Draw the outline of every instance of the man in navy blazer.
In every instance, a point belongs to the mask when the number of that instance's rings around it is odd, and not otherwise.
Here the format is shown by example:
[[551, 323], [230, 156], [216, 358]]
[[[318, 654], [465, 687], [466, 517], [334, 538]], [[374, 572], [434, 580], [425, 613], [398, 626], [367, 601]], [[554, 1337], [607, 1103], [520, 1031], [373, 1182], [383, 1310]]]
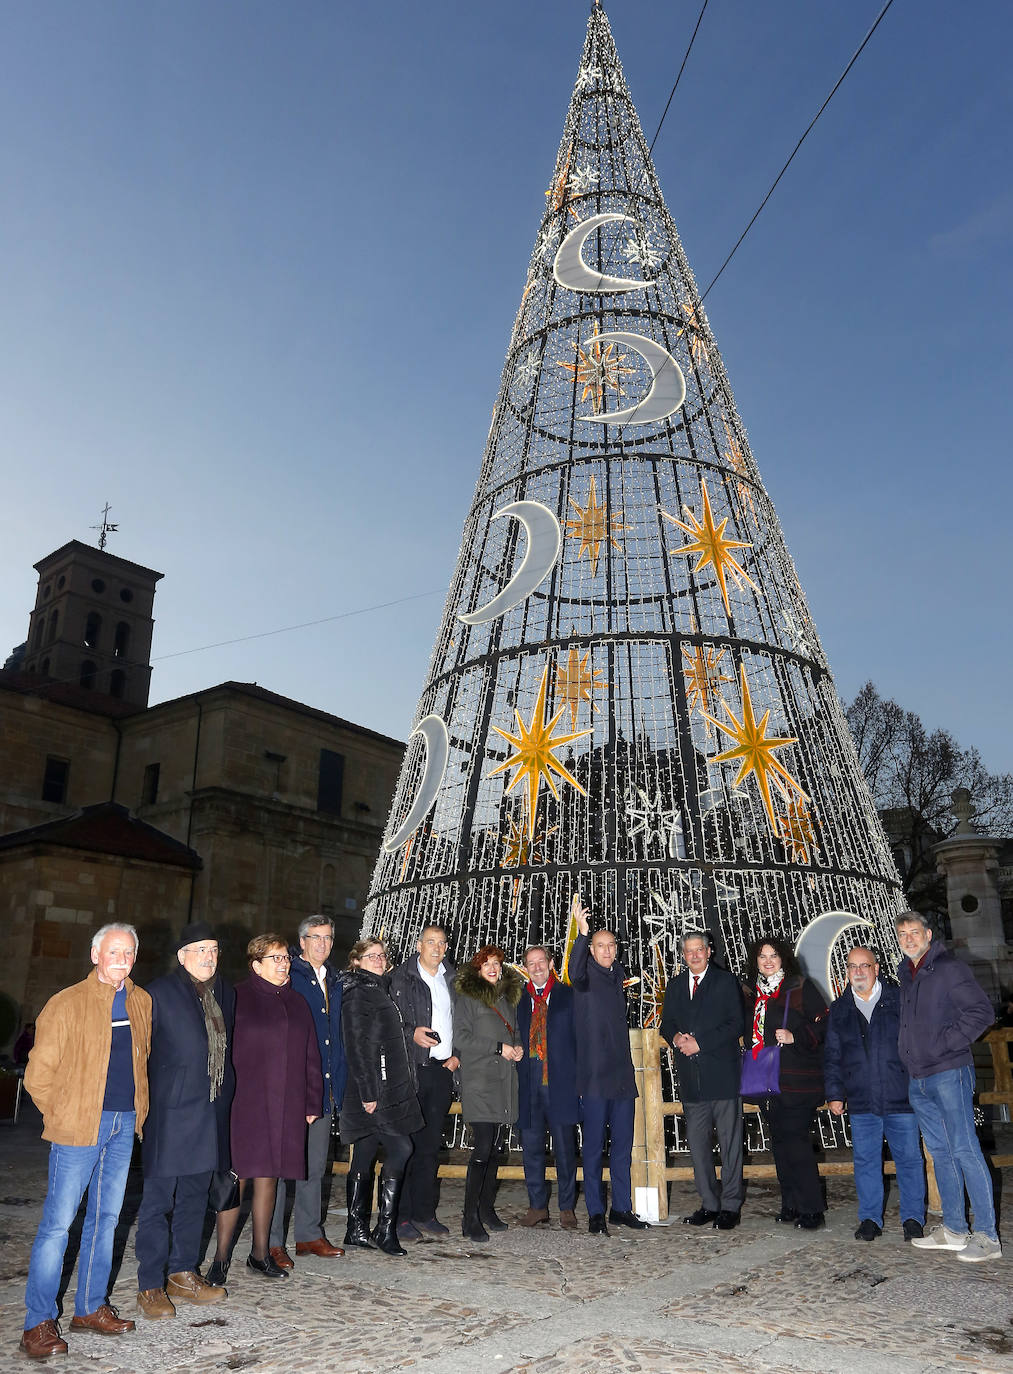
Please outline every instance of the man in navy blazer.
[[[331, 1243], [323, 1231], [323, 1180], [331, 1143], [334, 1115], [341, 1107], [347, 1075], [347, 1067], [341, 1033], [341, 1006], [342, 990], [340, 977], [327, 963], [335, 939], [333, 921], [325, 915], [312, 915], [301, 922], [298, 931], [299, 953], [292, 952], [290, 979], [292, 987], [304, 997], [313, 1015], [323, 1073], [323, 1095], [320, 1114], [307, 1128], [307, 1178], [294, 1181], [293, 1229], [297, 1256], [310, 1254], [324, 1259], [344, 1256], [344, 1249]], [[293, 1268], [293, 1262], [285, 1247], [285, 1212], [288, 1188], [278, 1187], [270, 1237], [270, 1255], [282, 1269]]]
[[138, 1264], [138, 1308], [147, 1319], [174, 1318], [179, 1301], [204, 1304], [222, 1301], [227, 1290], [205, 1283], [196, 1270], [213, 1172], [230, 1169], [229, 1116], [234, 1089], [231, 1048], [235, 1011], [235, 990], [217, 971], [218, 941], [211, 926], [201, 922], [185, 926], [178, 939], [178, 968], [151, 982], [152, 1034], [148, 1073], [150, 1106], [142, 1144], [143, 1192], [137, 1220], [135, 1251]]
[[546, 1133], [551, 1134], [556, 1171], [560, 1225], [565, 1229], [576, 1230], [576, 1124], [580, 1110], [576, 1086], [576, 1044], [572, 990], [557, 980], [551, 957], [544, 946], [534, 946], [525, 951], [523, 962], [528, 979], [517, 1010], [517, 1036], [526, 1053], [518, 1065], [519, 1112], [518, 1119], [529, 1208], [519, 1224], [528, 1227], [549, 1222], [546, 1174]]
[[[738, 1225], [743, 1198], [743, 1154], [739, 1040], [743, 1025], [743, 1006], [738, 981], [730, 973], [711, 962], [712, 948], [708, 931], [684, 933], [681, 944], [685, 968], [667, 984], [659, 1033], [676, 1054], [680, 1096], [695, 1180], [702, 1206], [683, 1220], [694, 1227], [709, 1224], [720, 1229], [731, 1229]], [[720, 1192], [713, 1157], [713, 1134], [716, 1129], [721, 1159]]]
[[600, 929], [590, 938], [589, 912], [576, 900], [573, 909], [579, 931], [570, 954], [568, 969], [574, 997], [577, 1044], [577, 1090], [581, 1097], [582, 1151], [585, 1196], [591, 1234], [608, 1235], [604, 1208], [603, 1163], [606, 1135], [609, 1139], [609, 1166], [612, 1195], [609, 1223], [644, 1230], [648, 1224], [635, 1215], [632, 1204], [631, 1171], [636, 1085], [628, 1032], [624, 968], [616, 961], [617, 945], [615, 933]]

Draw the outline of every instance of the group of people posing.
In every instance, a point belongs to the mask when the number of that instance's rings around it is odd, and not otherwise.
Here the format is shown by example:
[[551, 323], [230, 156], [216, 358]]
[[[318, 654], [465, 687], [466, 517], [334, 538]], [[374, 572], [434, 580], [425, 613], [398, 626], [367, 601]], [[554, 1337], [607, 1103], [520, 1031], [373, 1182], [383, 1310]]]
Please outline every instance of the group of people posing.
[[[742, 1098], [757, 1103], [767, 1127], [781, 1195], [776, 1221], [815, 1231], [824, 1224], [825, 1203], [812, 1137], [816, 1111], [825, 1101], [835, 1115], [849, 1114], [859, 1221], [855, 1238], [871, 1242], [882, 1234], [884, 1202], [883, 1140], [895, 1164], [904, 1239], [919, 1248], [952, 1251], [965, 1263], [1000, 1258], [992, 1182], [974, 1127], [972, 1044], [995, 1020], [992, 1005], [968, 968], [938, 942], [922, 914], [908, 910], [895, 919], [902, 957], [898, 985], [881, 980], [877, 954], [858, 944], [846, 956], [848, 986], [829, 1008], [817, 985], [801, 973], [792, 948], [776, 936], [762, 936], [749, 945], [744, 982], [712, 962], [709, 935], [689, 932], [682, 939], [684, 969], [666, 988], [660, 1033], [675, 1055], [685, 1130], [701, 1206], [683, 1220], [690, 1225], [732, 1229], [739, 1221], [743, 1198]], [[926, 1235], [926, 1184], [921, 1142], [933, 1160], [944, 1220]], [[758, 1087], [757, 1061], [765, 1055], [774, 1075]], [[716, 1176], [713, 1135], [720, 1149], [721, 1177]], [[975, 1224], [971, 1233], [967, 1218], [968, 1199]]]
[[[441, 926], [423, 928], [414, 955], [394, 970], [383, 939], [360, 939], [340, 977], [329, 965], [334, 923], [320, 915], [303, 920], [293, 949], [277, 934], [257, 935], [247, 946], [249, 977], [234, 988], [219, 974], [216, 933], [202, 922], [181, 931], [174, 970], [142, 990], [130, 978], [139, 942], [133, 926], [106, 925], [92, 939], [90, 976], [53, 997], [40, 1015], [24, 1079], [51, 1143], [48, 1190], [30, 1261], [22, 1352], [39, 1359], [68, 1350], [57, 1323], [57, 1301], [69, 1229], [87, 1190], [72, 1330], [119, 1336], [135, 1327], [107, 1302], [112, 1249], [136, 1133], [142, 1140], [143, 1189], [136, 1228], [137, 1310], [147, 1319], [173, 1318], [178, 1304], [223, 1301], [244, 1193], [251, 1192], [250, 1272], [269, 1280], [285, 1279], [295, 1264], [285, 1244], [291, 1193], [295, 1254], [337, 1259], [345, 1253], [324, 1234], [322, 1186], [335, 1116], [349, 1152], [346, 1244], [404, 1257], [403, 1241], [449, 1233], [437, 1216], [439, 1151], [455, 1085], [472, 1141], [460, 1229], [471, 1243], [507, 1227], [495, 1211], [499, 1154], [511, 1125], [519, 1130], [529, 1205], [521, 1226], [549, 1224], [546, 1139], [553, 1143], [559, 1225], [575, 1230], [578, 1121], [589, 1232], [607, 1236], [609, 1225], [644, 1230], [630, 1192], [636, 1082], [628, 1035], [625, 978], [612, 931], [590, 931], [588, 910], [574, 903], [578, 931], [563, 984], [544, 945], [525, 950], [519, 974], [502, 949], [488, 944], [455, 970]], [[677, 1059], [680, 1095], [701, 1207], [685, 1221], [730, 1230], [742, 1208], [742, 1060], [777, 1045], [775, 1085], [761, 1097], [781, 1189], [779, 1220], [815, 1230], [825, 1211], [810, 1131], [819, 1104], [850, 1113], [862, 1239], [872, 1240], [882, 1229], [884, 1135], [896, 1162], [905, 1239], [974, 1260], [999, 1256], [990, 1179], [973, 1129], [971, 1043], [992, 1021], [992, 1008], [968, 970], [936, 942], [924, 918], [909, 911], [897, 920], [903, 960], [900, 989], [881, 983], [876, 955], [857, 946], [848, 956], [849, 987], [828, 1011], [817, 986], [799, 973], [792, 951], [773, 935], [753, 942], [744, 984], [713, 962], [706, 932], [683, 936], [684, 969], [666, 989], [661, 1030]], [[944, 1221], [925, 1237], [925, 1184], [918, 1129], [934, 1159]], [[202, 1276], [199, 1267], [208, 1206], [215, 1212], [215, 1254]], [[375, 1161], [382, 1149], [377, 1218], [372, 1217]], [[712, 1157], [715, 1129], [721, 1154], [720, 1186]], [[967, 1230], [965, 1187], [974, 1213], [974, 1234]], [[607, 1144], [611, 1206], [602, 1179]]]

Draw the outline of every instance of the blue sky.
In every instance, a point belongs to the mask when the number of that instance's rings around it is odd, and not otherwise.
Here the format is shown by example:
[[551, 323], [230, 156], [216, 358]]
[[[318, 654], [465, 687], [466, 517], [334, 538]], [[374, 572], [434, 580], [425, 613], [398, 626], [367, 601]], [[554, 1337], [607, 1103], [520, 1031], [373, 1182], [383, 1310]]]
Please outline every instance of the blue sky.
[[[0, 555], [0, 650], [25, 638], [38, 558], [72, 538], [88, 539], [107, 499], [120, 526], [110, 550], [165, 572], [156, 601], [154, 701], [234, 678], [262, 685], [404, 739], [424, 680], [584, 39], [586, 0], [364, 5], [246, 0], [12, 4], [0, 5], [0, 240], [5, 302], [0, 324], [0, 458], [5, 476]], [[1010, 170], [1012, 8], [1002, 1], [897, 0], [706, 305], [757, 460], [782, 522], [843, 697], [866, 680], [981, 751], [991, 769], [1013, 768], [1007, 716], [1009, 564], [1013, 182]], [[879, 1], [713, 0], [654, 153], [659, 179], [701, 287], [710, 279], [879, 9]], [[647, 137], [654, 132], [698, 11], [697, 0], [617, 0], [606, 8]], [[417, 595], [419, 600], [274, 637], [190, 654], [201, 646]]]

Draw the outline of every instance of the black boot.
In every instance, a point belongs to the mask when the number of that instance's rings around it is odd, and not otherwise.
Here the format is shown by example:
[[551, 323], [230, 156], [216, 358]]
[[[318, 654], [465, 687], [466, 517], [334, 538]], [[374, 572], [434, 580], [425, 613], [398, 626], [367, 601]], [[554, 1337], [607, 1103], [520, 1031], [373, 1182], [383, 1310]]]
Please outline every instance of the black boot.
[[407, 1253], [399, 1242], [397, 1232], [397, 1221], [398, 1207], [403, 1184], [403, 1175], [391, 1176], [382, 1171], [380, 1181], [379, 1209], [377, 1225], [372, 1232], [372, 1238], [378, 1248], [387, 1254], [393, 1256], [404, 1257]]
[[350, 1173], [346, 1181], [346, 1192], [348, 1219], [344, 1243], [362, 1248], [374, 1248], [369, 1229], [371, 1209], [372, 1175], [364, 1176], [354, 1175]]
[[508, 1229], [508, 1225], [498, 1217], [494, 1207], [494, 1203], [498, 1185], [498, 1163], [494, 1157], [489, 1163], [482, 1186], [479, 1203], [479, 1215], [482, 1223], [488, 1231], [503, 1231]]
[[462, 1235], [467, 1239], [478, 1242], [485, 1242], [489, 1240], [489, 1235], [482, 1223], [479, 1212], [484, 1179], [488, 1165], [485, 1161], [477, 1163], [472, 1159], [468, 1164], [465, 1187], [465, 1195], [462, 1228]]

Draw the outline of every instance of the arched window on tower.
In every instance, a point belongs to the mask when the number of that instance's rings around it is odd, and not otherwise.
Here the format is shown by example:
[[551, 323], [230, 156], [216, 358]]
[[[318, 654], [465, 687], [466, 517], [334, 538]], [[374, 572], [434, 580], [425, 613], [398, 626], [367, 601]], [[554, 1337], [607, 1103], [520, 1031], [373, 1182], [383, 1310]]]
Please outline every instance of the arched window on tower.
[[84, 635], [84, 646], [90, 648], [96, 648], [101, 630], [102, 620], [98, 612], [90, 611], [87, 617]]
[[124, 697], [126, 681], [126, 673], [121, 669], [114, 669], [110, 676], [110, 694], [114, 697], [120, 699]]
[[118, 658], [126, 658], [128, 650], [130, 635], [130, 626], [125, 622], [119, 622], [116, 627], [114, 638], [114, 656]]
[[47, 643], [52, 643], [56, 638], [59, 620], [59, 611], [55, 608], [50, 615], [47, 639]]
[[42, 660], [40, 667], [41, 674], [44, 676], [48, 676], [50, 671], [50, 659], [47, 657]]
[[81, 663], [79, 681], [79, 685], [86, 690], [94, 690], [96, 682], [97, 666], [92, 660], [86, 660]]

